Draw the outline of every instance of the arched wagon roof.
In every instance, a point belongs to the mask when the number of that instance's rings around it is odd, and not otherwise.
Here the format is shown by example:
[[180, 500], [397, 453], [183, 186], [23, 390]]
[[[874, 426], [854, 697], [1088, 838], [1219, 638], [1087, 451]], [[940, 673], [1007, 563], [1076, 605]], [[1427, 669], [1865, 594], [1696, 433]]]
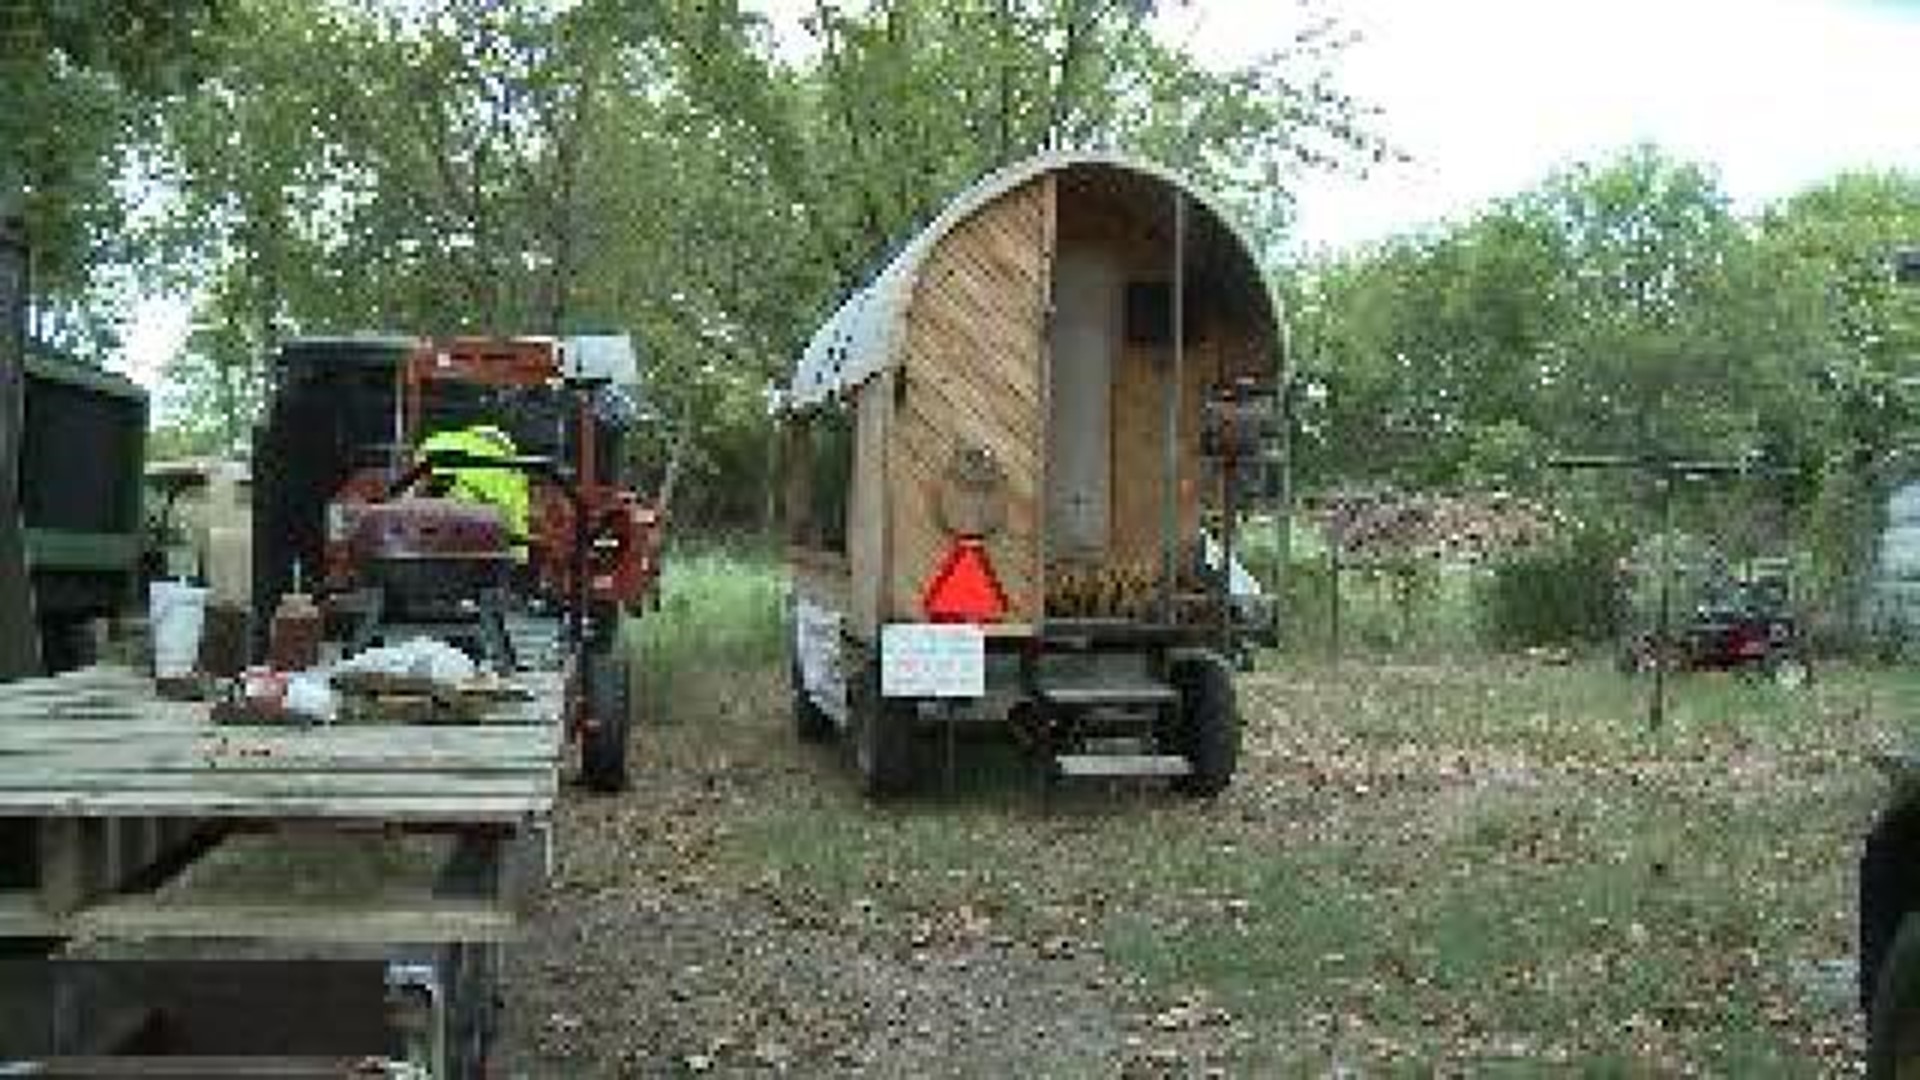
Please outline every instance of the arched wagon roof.
[[1184, 194], [1199, 213], [1189, 235], [1213, 237], [1212, 245], [1231, 265], [1226, 272], [1247, 284], [1260, 325], [1277, 335], [1278, 304], [1260, 268], [1253, 246], [1212, 198], [1175, 173], [1154, 164], [1105, 152], [1048, 152], [990, 173], [953, 199], [931, 223], [906, 244], [869, 284], [852, 294], [814, 335], [803, 353], [780, 403], [787, 409], [806, 408], [839, 395], [899, 361], [906, 316], [921, 269], [941, 239], [1002, 196], [1050, 173], [1110, 170], [1163, 189]]

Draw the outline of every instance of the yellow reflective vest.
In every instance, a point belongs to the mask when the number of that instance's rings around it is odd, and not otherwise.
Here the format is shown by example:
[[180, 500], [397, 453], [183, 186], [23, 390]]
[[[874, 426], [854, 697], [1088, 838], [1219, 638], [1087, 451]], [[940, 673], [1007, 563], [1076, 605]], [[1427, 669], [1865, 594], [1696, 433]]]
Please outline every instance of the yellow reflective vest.
[[[447, 496], [458, 500], [494, 507], [501, 511], [515, 547], [524, 553], [524, 545], [528, 535], [530, 498], [528, 480], [520, 470], [508, 467], [442, 467], [433, 469], [433, 476], [447, 485]], [[497, 428], [486, 424], [468, 428], [437, 433], [424, 440], [418, 449], [423, 456], [437, 452], [460, 453], [472, 458], [511, 459], [517, 452], [511, 438]]]

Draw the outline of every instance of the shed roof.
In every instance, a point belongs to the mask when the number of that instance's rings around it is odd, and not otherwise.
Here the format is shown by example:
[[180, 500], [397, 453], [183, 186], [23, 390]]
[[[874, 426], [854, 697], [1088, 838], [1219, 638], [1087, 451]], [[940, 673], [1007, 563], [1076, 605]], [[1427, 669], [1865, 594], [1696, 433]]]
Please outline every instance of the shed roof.
[[1000, 197], [1046, 174], [1079, 169], [1112, 169], [1186, 194], [1231, 242], [1242, 274], [1255, 283], [1266, 324], [1273, 325], [1278, 307], [1246, 237], [1210, 196], [1173, 172], [1151, 163], [1105, 152], [1057, 151], [1044, 153], [989, 173], [949, 202], [928, 226], [915, 235], [870, 282], [849, 296], [815, 334], [803, 352], [780, 402], [785, 409], [804, 409], [839, 395], [899, 362], [905, 318], [922, 266], [941, 239]]

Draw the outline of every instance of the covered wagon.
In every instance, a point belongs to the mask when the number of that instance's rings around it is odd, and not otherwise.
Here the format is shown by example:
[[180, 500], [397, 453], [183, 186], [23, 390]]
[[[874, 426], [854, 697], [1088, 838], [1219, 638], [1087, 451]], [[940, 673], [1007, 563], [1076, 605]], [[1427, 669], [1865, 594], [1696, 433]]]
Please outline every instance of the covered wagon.
[[995, 172], [962, 194], [841, 306], [811, 340], [779, 398], [790, 558], [795, 721], [802, 738], [852, 737], [865, 789], [878, 796], [912, 787], [923, 755], [919, 735], [978, 723], [1007, 724], [1055, 776], [1164, 775], [1185, 792], [1215, 794], [1231, 780], [1239, 738], [1229, 657], [1251, 631], [1271, 629], [1273, 609], [1235, 557], [1236, 533], [1252, 502], [1274, 493], [1282, 337], [1273, 297], [1250, 246], [1218, 206], [1170, 172], [1145, 163], [1097, 154], [1050, 154]]

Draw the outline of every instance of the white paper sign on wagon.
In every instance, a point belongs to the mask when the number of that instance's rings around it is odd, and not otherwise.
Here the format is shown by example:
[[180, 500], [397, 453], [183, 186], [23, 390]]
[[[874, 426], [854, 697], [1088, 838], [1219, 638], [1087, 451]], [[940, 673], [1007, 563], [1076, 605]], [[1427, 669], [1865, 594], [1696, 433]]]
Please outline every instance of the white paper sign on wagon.
[[985, 637], [979, 627], [967, 624], [898, 623], [883, 626], [881, 638], [881, 696], [893, 698], [979, 698], [985, 694]]

